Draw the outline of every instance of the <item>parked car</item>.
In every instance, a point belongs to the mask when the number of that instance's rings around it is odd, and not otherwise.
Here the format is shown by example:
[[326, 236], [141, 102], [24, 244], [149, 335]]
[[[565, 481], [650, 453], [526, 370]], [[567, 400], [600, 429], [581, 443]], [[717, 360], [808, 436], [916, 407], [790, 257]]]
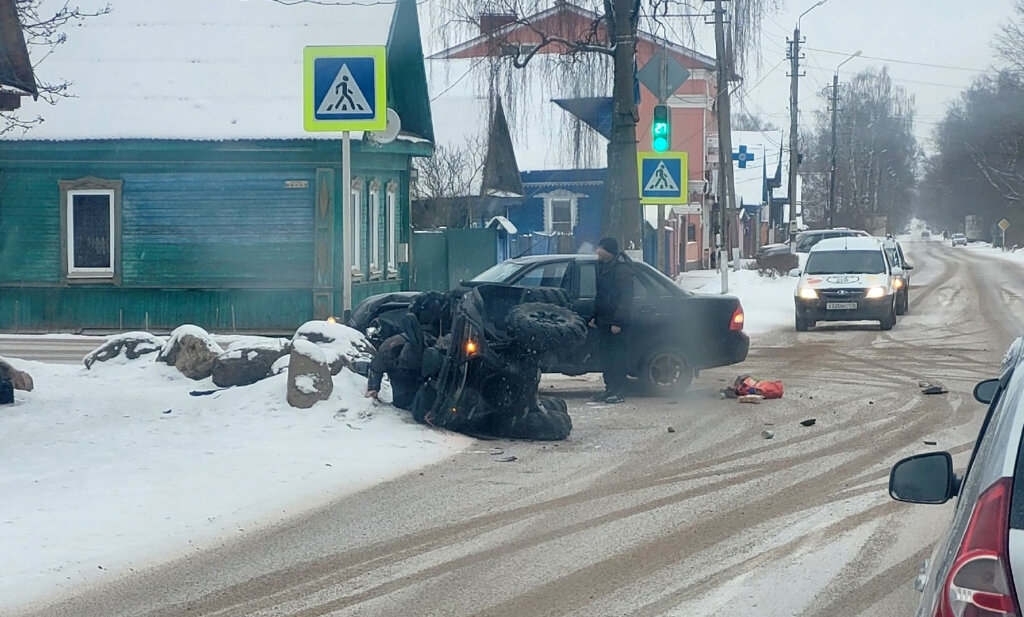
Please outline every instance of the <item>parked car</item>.
[[[645, 263], [634, 261], [634, 292], [632, 325], [627, 340], [629, 373], [640, 380], [651, 393], [665, 395], [675, 394], [685, 390], [699, 370], [739, 363], [746, 360], [750, 338], [743, 332], [744, 310], [735, 296], [700, 294], [684, 291], [663, 274]], [[461, 292], [485, 284], [501, 284], [528, 287], [555, 287], [569, 292], [572, 309], [587, 321], [593, 316], [596, 291], [597, 258], [593, 255], [546, 255], [518, 258], [500, 263], [471, 280], [463, 282]], [[602, 370], [595, 333], [591, 331], [581, 348], [543, 359], [541, 368], [544, 372], [578, 375]], [[350, 325], [363, 331], [381, 317], [371, 307], [394, 309], [395, 294], [389, 294], [390, 298], [370, 297], [354, 310]]]
[[905, 315], [909, 310], [909, 291], [911, 283], [911, 271], [915, 267], [907, 261], [900, 242], [891, 236], [881, 240], [881, 242], [892, 268], [895, 279], [894, 284], [898, 288], [896, 304], [897, 315]]
[[878, 320], [882, 330], [889, 330], [896, 324], [896, 300], [899, 284], [883, 248], [877, 239], [870, 237], [847, 237], [820, 241], [811, 250], [803, 271], [793, 272], [801, 277], [794, 295], [795, 309], [795, 326], [798, 331], [806, 331], [820, 321], [845, 321]]
[[796, 234], [793, 245], [789, 242], [765, 245], [757, 251], [757, 257], [770, 257], [774, 255], [791, 252], [796, 253], [808, 253], [815, 244], [825, 239], [855, 236], [869, 236], [867, 232], [860, 230], [853, 230], [846, 228], [834, 228], [836, 229], [809, 230]]
[[925, 229], [921, 231], [921, 238], [924, 239], [930, 239], [931, 237], [931, 232], [927, 229]]
[[968, 240], [965, 234], [961, 233], [954, 233], [951, 239], [951, 243], [953, 247], [960, 246], [968, 246]]
[[963, 476], [959, 478], [954, 472], [950, 452], [932, 452], [903, 459], [892, 468], [889, 481], [889, 493], [895, 500], [921, 504], [941, 504], [958, 497], [952, 519], [922, 569], [915, 586], [923, 593], [916, 617], [979, 616], [1018, 616], [1022, 614], [1019, 590], [1024, 589], [1024, 510], [1024, 460], [1020, 457], [1024, 419], [1024, 370], [1020, 369], [1024, 339], [1018, 338], [1011, 346], [1000, 368], [999, 377], [980, 382], [974, 389], [975, 400], [989, 405]]

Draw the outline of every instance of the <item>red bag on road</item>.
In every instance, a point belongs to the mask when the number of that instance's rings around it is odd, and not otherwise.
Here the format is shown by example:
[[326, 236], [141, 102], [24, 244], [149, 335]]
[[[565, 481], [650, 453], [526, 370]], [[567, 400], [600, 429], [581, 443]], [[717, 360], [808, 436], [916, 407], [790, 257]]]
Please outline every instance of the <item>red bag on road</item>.
[[783, 397], [784, 391], [783, 383], [780, 381], [758, 381], [749, 376], [743, 376], [737, 380], [736, 391], [739, 396], [752, 395], [760, 395], [767, 399], [779, 399]]

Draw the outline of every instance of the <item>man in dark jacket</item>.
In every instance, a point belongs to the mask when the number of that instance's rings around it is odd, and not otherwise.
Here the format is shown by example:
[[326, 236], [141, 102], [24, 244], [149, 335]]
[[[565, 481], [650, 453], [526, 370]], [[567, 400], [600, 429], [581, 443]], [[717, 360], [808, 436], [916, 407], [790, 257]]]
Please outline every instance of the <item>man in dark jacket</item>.
[[605, 391], [592, 400], [613, 404], [621, 403], [627, 380], [627, 349], [624, 337], [628, 335], [633, 296], [633, 266], [631, 260], [619, 250], [616, 238], [607, 237], [600, 240], [597, 250], [598, 259], [596, 283], [595, 314], [589, 325], [598, 331], [605, 386]]
[[394, 405], [402, 409], [411, 409], [416, 394], [423, 382], [421, 369], [423, 353], [428, 343], [417, 316], [410, 312], [403, 317], [403, 332], [390, 337], [382, 343], [372, 361], [368, 375], [367, 396], [376, 399], [380, 390], [383, 377], [386, 373], [391, 385]]

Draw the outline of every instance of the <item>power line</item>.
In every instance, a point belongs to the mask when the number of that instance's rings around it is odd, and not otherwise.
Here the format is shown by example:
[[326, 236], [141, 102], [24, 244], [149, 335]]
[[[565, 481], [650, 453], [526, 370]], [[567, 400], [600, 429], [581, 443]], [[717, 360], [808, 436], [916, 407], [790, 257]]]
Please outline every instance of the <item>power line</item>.
[[[943, 69], [964, 71], [968, 72], [985, 73], [989, 71], [986, 69], [981, 69], [961, 67], [904, 60], [890, 58], [861, 55], [862, 58], [888, 62]], [[851, 52], [842, 52], [817, 48], [803, 47], [808, 50], [836, 55], [849, 56]]]

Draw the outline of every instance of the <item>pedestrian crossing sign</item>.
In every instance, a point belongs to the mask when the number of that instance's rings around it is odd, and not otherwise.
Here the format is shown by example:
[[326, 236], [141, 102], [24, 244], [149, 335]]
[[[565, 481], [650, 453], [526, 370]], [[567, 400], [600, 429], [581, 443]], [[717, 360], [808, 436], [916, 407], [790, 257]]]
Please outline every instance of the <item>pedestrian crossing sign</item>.
[[378, 131], [386, 129], [386, 46], [306, 46], [303, 51], [304, 83], [303, 111], [305, 131]]
[[665, 204], [688, 203], [689, 199], [687, 187], [687, 152], [638, 152], [638, 169], [640, 198], [641, 204]]

